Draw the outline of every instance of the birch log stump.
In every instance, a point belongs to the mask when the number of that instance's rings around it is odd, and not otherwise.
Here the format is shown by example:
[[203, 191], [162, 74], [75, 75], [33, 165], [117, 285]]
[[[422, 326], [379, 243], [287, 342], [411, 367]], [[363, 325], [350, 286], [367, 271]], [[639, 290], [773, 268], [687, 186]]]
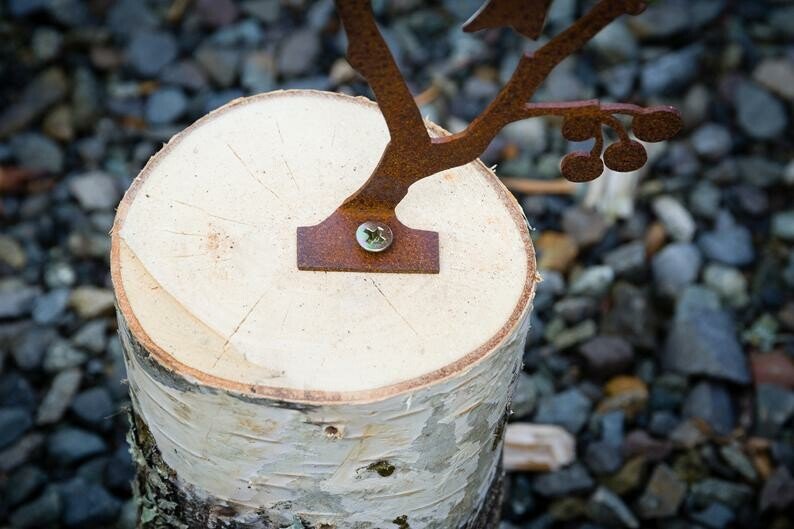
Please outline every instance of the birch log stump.
[[[365, 99], [312, 91], [289, 91], [236, 100], [176, 135], [146, 166], [121, 202], [112, 236], [112, 271], [133, 406], [131, 445], [140, 470], [136, 482], [143, 528], [282, 528], [349, 529], [496, 528], [501, 490], [501, 437], [515, 377], [520, 368], [536, 276], [533, 250], [521, 209], [492, 173], [479, 162], [435, 175], [414, 185], [396, 212], [406, 225], [440, 232], [441, 273], [434, 275], [377, 274], [299, 271], [296, 266], [296, 228], [321, 222], [370, 175], [389, 137], [377, 105]], [[429, 123], [432, 134], [446, 134]]]

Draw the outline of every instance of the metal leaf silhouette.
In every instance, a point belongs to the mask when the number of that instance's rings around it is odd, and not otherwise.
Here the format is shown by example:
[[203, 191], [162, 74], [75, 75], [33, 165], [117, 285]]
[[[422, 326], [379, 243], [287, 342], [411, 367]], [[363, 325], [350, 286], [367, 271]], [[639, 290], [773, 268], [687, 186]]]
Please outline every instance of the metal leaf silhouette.
[[539, 38], [544, 25], [551, 0], [488, 0], [464, 25], [463, 29], [467, 32], [473, 32], [481, 30], [502, 27], [511, 27], [521, 34], [533, 40]]

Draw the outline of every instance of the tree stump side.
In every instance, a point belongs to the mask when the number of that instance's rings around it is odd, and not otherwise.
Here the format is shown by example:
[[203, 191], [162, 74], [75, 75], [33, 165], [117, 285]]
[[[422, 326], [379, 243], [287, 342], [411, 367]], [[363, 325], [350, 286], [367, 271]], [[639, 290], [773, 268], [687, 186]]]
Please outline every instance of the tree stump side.
[[[290, 91], [237, 100], [192, 125], [152, 158], [120, 204], [112, 236], [111, 266], [119, 326], [133, 406], [130, 439], [139, 471], [136, 486], [141, 508], [140, 528], [423, 529], [493, 529], [499, 524], [502, 437], [514, 383], [520, 370], [536, 278], [534, 253], [522, 209], [480, 161], [417, 182], [396, 213], [408, 225], [440, 232], [441, 272], [433, 275], [302, 272], [295, 265], [295, 229], [320, 221], [370, 174], [389, 137], [376, 105], [364, 99], [310, 91]], [[428, 123], [435, 136], [446, 132]]]

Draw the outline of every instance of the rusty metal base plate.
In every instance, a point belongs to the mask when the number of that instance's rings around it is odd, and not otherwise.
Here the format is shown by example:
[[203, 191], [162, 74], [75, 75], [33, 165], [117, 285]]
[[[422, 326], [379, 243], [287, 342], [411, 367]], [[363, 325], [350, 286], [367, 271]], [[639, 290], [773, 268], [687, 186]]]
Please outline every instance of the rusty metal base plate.
[[[298, 227], [297, 232], [297, 262], [299, 270], [386, 273], [439, 274], [439, 237], [437, 232], [412, 229], [404, 225], [393, 215], [383, 218], [369, 217], [364, 214], [349, 212], [339, 209], [319, 225], [308, 227]], [[374, 221], [386, 224], [393, 231], [393, 242], [386, 250], [376, 253], [366, 251], [357, 243], [356, 230], [365, 221]]]

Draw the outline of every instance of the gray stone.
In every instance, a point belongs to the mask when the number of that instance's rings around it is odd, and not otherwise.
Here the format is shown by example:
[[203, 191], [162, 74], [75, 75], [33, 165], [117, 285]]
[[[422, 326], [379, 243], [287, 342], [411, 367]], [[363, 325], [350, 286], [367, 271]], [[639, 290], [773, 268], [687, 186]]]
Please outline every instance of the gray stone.
[[62, 488], [63, 506], [63, 520], [66, 526], [75, 528], [92, 527], [100, 525], [106, 526], [115, 520], [121, 508], [121, 502], [106, 491], [101, 485], [88, 482], [81, 478], [77, 478], [64, 484]]
[[725, 127], [716, 123], [711, 122], [702, 125], [692, 134], [691, 141], [696, 152], [701, 156], [710, 160], [716, 160], [721, 158], [730, 153], [733, 145], [733, 140], [730, 131]]
[[753, 492], [752, 488], [746, 485], [713, 478], [708, 478], [693, 484], [690, 491], [690, 495], [694, 506], [705, 507], [714, 502], [719, 502], [734, 508], [738, 508], [744, 505], [751, 500], [753, 496]]
[[680, 202], [674, 198], [669, 196], [661, 196], [653, 201], [653, 207], [654, 211], [664, 226], [667, 233], [675, 240], [681, 242], [688, 242], [692, 240], [696, 230], [695, 222], [692, 216]]
[[248, 54], [243, 61], [242, 70], [240, 80], [241, 85], [253, 93], [261, 93], [273, 90], [276, 85], [275, 74], [275, 60], [271, 53], [264, 51], [255, 51]]
[[557, 471], [539, 475], [534, 479], [533, 488], [540, 495], [548, 497], [560, 497], [588, 490], [592, 488], [594, 484], [592, 477], [588, 474], [587, 470], [580, 463], [575, 463], [568, 467]]
[[576, 242], [578, 246], [583, 247], [594, 245], [602, 240], [608, 228], [608, 227], [603, 217], [599, 212], [589, 209], [574, 207], [566, 209], [563, 213], [562, 224], [563, 228]]
[[53, 424], [61, 420], [65, 412], [71, 404], [73, 399], [79, 388], [82, 380], [82, 372], [76, 368], [62, 371], [56, 374], [48, 391], [44, 397], [38, 410], [36, 423], [42, 425]]
[[695, 521], [700, 523], [712, 529], [723, 529], [735, 519], [735, 515], [732, 510], [718, 502], [710, 504], [702, 511], [691, 514], [691, 518]]
[[699, 418], [709, 425], [717, 435], [728, 435], [733, 431], [735, 424], [735, 415], [729, 391], [724, 385], [706, 381], [702, 381], [695, 385], [688, 395], [683, 407], [683, 415], [687, 418]]
[[15, 279], [0, 280], [0, 319], [7, 318], [18, 318], [30, 314], [34, 301], [41, 293], [40, 288], [33, 286], [29, 286]]
[[43, 366], [46, 372], [57, 372], [66, 369], [80, 366], [88, 359], [87, 355], [82, 351], [76, 348], [66, 340], [58, 339], [48, 347], [44, 357]]
[[544, 397], [540, 400], [534, 419], [535, 423], [560, 425], [573, 434], [578, 433], [587, 421], [592, 404], [590, 400], [577, 388], [572, 388], [557, 394]]
[[26, 133], [14, 136], [11, 141], [10, 145], [19, 165], [26, 168], [40, 170], [54, 173], [58, 173], [62, 171], [64, 162], [63, 153], [58, 144], [49, 138], [41, 134], [35, 133]]
[[47, 348], [58, 336], [57, 332], [52, 328], [43, 328], [36, 326], [32, 326], [15, 339], [12, 346], [12, 352], [16, 365], [21, 369], [26, 371], [38, 369], [41, 365], [44, 354]]
[[666, 246], [653, 257], [652, 266], [655, 284], [660, 293], [672, 298], [677, 297], [686, 286], [692, 283], [697, 279], [701, 265], [701, 253], [695, 245], [687, 243], [673, 243]]
[[584, 461], [588, 468], [593, 474], [601, 476], [611, 474], [619, 470], [623, 462], [622, 451], [622, 447], [613, 443], [605, 441], [596, 441], [588, 444], [585, 452]]
[[653, 60], [646, 63], [643, 67], [641, 74], [641, 83], [642, 91], [645, 96], [672, 95], [691, 84], [699, 72], [700, 58], [704, 50], [702, 46], [695, 44], [677, 51], [666, 53]]
[[596, 297], [600, 297], [604, 295], [612, 284], [614, 277], [614, 271], [608, 266], [602, 265], [600, 266], [593, 266], [586, 269], [573, 281], [570, 287], [570, 293], [574, 295], [580, 295]]
[[147, 77], [153, 77], [162, 71], [164, 67], [171, 63], [178, 56], [178, 45], [173, 35], [167, 32], [157, 31], [135, 31], [127, 48], [127, 59], [132, 67], [140, 74]]
[[722, 458], [727, 464], [747, 480], [753, 482], [759, 477], [751, 461], [737, 444], [722, 445], [719, 450]]
[[32, 419], [29, 411], [23, 408], [8, 408], [0, 409], [0, 449], [5, 448], [15, 442], [25, 434], [32, 426]]
[[70, 294], [69, 289], [56, 289], [40, 296], [35, 299], [31, 311], [33, 320], [37, 323], [44, 325], [57, 323], [63, 314], [67, 307]]
[[279, 20], [280, 10], [280, 3], [272, 0], [248, 0], [243, 2], [241, 7], [243, 12], [254, 17], [266, 23], [274, 23]]
[[279, 50], [278, 59], [278, 69], [280, 73], [286, 76], [298, 76], [307, 74], [314, 67], [317, 58], [321, 50], [319, 35], [313, 29], [301, 29], [290, 34], [283, 42]]
[[689, 201], [691, 211], [697, 215], [708, 218], [715, 218], [718, 214], [721, 201], [721, 194], [719, 189], [713, 184], [707, 181], [704, 181], [697, 184], [690, 194]]
[[69, 181], [69, 189], [71, 193], [83, 208], [90, 211], [97, 210], [110, 210], [117, 205], [121, 196], [121, 193], [115, 179], [106, 173], [98, 171], [93, 171], [76, 176]]
[[47, 449], [50, 457], [59, 465], [70, 465], [86, 459], [106, 452], [107, 448], [105, 441], [97, 435], [77, 428], [66, 427], [59, 430], [54, 433], [49, 437]]
[[794, 210], [787, 210], [789, 211], [780, 212], [775, 214], [772, 219], [772, 224], [771, 231], [774, 236], [787, 241], [794, 241]]
[[643, 241], [637, 240], [621, 245], [607, 253], [604, 257], [604, 263], [612, 269], [617, 277], [633, 276], [640, 273], [643, 269], [646, 263], [646, 249]]
[[194, 54], [197, 61], [204, 69], [212, 80], [219, 86], [225, 88], [230, 87], [234, 82], [237, 76], [240, 59], [239, 53], [234, 50], [207, 46], [203, 46]]
[[7, 505], [12, 506], [17, 505], [31, 497], [35, 493], [44, 485], [46, 484], [48, 479], [46, 474], [36, 466], [31, 465], [27, 465], [15, 470], [9, 477], [4, 492]]
[[685, 496], [687, 488], [686, 483], [680, 480], [672, 469], [664, 464], [659, 464], [655, 468], [645, 490], [637, 503], [637, 512], [642, 519], [665, 518], [675, 516]]
[[95, 387], [82, 392], [74, 398], [71, 407], [72, 411], [78, 418], [84, 422], [95, 426], [103, 424], [110, 425], [109, 419], [115, 411], [113, 400], [108, 391], [102, 387]]
[[741, 128], [749, 135], [757, 139], [767, 140], [772, 139], [784, 133], [787, 125], [786, 109], [782, 102], [756, 83], [749, 81], [744, 81], [737, 87], [735, 95], [735, 103], [737, 115], [737, 120]]
[[187, 99], [182, 91], [177, 88], [163, 88], [153, 93], [147, 100], [145, 111], [146, 120], [153, 125], [159, 125], [172, 123], [181, 117], [185, 112], [187, 108]]
[[160, 78], [164, 83], [197, 91], [206, 88], [208, 82], [206, 74], [194, 60], [183, 60], [171, 65], [162, 72]]
[[723, 301], [730, 306], [736, 308], [745, 306], [749, 302], [748, 287], [747, 281], [744, 275], [737, 269], [714, 263], [708, 265], [704, 271], [703, 278], [706, 285], [719, 294]]
[[778, 435], [783, 427], [794, 415], [794, 392], [779, 386], [768, 384], [759, 384], [756, 388], [756, 422], [755, 429], [758, 435], [772, 438]]
[[773, 92], [789, 100], [794, 100], [794, 62], [789, 58], [768, 58], [761, 62], [755, 69], [753, 73], [753, 77], [757, 82]]
[[107, 324], [105, 320], [100, 319], [90, 321], [81, 327], [71, 338], [72, 343], [76, 346], [96, 354], [102, 353], [105, 349], [106, 345], [106, 332]]
[[17, 102], [4, 108], [0, 113], [0, 139], [5, 139], [14, 133], [23, 129], [44, 113], [48, 108], [65, 97], [68, 90], [68, 81], [63, 71], [58, 68], [49, 68], [40, 73], [22, 90], [22, 94]]
[[589, 499], [587, 510], [591, 519], [599, 523], [612, 527], [622, 527], [636, 529], [640, 527], [639, 522], [630, 510], [617, 495], [606, 487], [600, 486]]
[[113, 33], [122, 37], [128, 37], [137, 32], [148, 31], [155, 29], [158, 23], [158, 18], [151, 10], [145, 0], [118, 0], [111, 5], [106, 18], [107, 25]]
[[19, 529], [30, 529], [44, 527], [56, 527], [61, 515], [62, 502], [57, 490], [53, 487], [48, 487], [40, 497], [20, 507], [12, 513], [10, 520], [12, 527]]
[[698, 240], [699, 246], [707, 258], [730, 266], [745, 266], [751, 264], [755, 258], [755, 252], [750, 231], [745, 227], [736, 223], [728, 211], [723, 211], [718, 215], [715, 229], [700, 236]]

